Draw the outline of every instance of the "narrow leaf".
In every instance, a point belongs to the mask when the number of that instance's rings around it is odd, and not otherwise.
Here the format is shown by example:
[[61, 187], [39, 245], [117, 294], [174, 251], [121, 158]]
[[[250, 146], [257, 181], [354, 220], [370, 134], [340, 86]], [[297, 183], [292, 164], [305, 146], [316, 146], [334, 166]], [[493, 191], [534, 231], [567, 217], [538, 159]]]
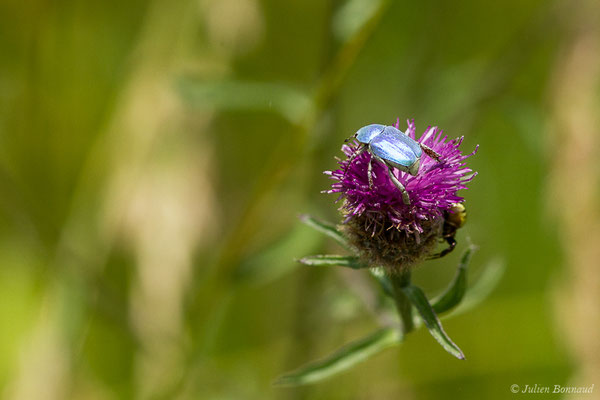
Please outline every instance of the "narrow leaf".
[[460, 359], [465, 359], [464, 355], [460, 349], [447, 335], [443, 329], [440, 321], [422, 290], [414, 285], [409, 285], [402, 288], [403, 293], [405, 294], [418, 311], [426, 326], [431, 334], [440, 344], [446, 351]]
[[461, 314], [475, 307], [488, 297], [496, 287], [500, 281], [504, 273], [505, 265], [501, 260], [494, 260], [489, 263], [484, 268], [479, 278], [472, 287], [469, 288], [463, 300], [459, 306], [453, 310], [451, 314], [452, 316]]
[[443, 294], [433, 300], [432, 301], [432, 307], [437, 314], [450, 310], [459, 304], [462, 300], [467, 290], [467, 272], [471, 257], [476, 248], [475, 246], [471, 245], [466, 249], [461, 258], [457, 271], [453, 280]]
[[389, 278], [386, 274], [384, 269], [381, 267], [377, 268], [371, 268], [370, 271], [371, 275], [377, 280], [381, 287], [384, 293], [388, 296], [392, 298], [394, 297], [392, 284]]
[[384, 328], [362, 339], [350, 343], [326, 358], [309, 364], [296, 371], [283, 375], [275, 381], [274, 385], [299, 385], [315, 383], [342, 372], [365, 360], [386, 348], [395, 345], [399, 343], [401, 339], [400, 334], [397, 329], [389, 328]]
[[358, 258], [353, 256], [327, 255], [313, 255], [304, 257], [298, 260], [301, 264], [312, 266], [340, 266], [355, 269], [369, 268], [367, 264], [360, 262]]
[[318, 220], [311, 216], [306, 214], [304, 214], [299, 217], [301, 221], [307, 225], [328, 236], [334, 239], [340, 244], [346, 248], [350, 248], [350, 247], [345, 238], [336, 228], [335, 225], [325, 222]]

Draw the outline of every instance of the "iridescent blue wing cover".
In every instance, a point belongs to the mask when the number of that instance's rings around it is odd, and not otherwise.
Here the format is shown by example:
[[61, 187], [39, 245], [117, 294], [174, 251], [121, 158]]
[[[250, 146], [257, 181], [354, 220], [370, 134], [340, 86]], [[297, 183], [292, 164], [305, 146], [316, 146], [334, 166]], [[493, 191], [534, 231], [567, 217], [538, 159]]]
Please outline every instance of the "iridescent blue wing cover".
[[387, 126], [384, 131], [374, 137], [370, 142], [370, 149], [373, 154], [382, 159], [408, 168], [421, 158], [422, 151], [419, 145], [412, 139], [394, 127]]

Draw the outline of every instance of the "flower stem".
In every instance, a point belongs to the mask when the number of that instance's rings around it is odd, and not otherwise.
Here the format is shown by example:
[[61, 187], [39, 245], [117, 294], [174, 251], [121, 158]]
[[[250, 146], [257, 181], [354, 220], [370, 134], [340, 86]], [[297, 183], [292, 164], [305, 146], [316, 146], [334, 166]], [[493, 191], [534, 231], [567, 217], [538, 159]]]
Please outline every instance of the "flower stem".
[[411, 276], [410, 271], [406, 270], [399, 273], [391, 274], [389, 277], [392, 283], [394, 299], [401, 321], [401, 330], [403, 335], [404, 335], [412, 331], [414, 327], [412, 312], [412, 305], [409, 299], [404, 293], [402, 289], [410, 285]]

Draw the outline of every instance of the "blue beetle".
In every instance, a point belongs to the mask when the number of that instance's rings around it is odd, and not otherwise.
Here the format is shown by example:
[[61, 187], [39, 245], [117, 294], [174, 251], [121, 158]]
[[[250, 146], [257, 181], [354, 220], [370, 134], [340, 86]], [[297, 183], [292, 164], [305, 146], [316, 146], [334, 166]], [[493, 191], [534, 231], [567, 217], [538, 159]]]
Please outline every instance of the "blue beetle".
[[373, 187], [372, 170], [372, 162], [373, 158], [387, 166], [389, 176], [393, 183], [401, 192], [403, 201], [406, 205], [410, 205], [410, 199], [405, 187], [392, 173], [392, 168], [396, 168], [415, 176], [418, 174], [421, 156], [423, 152], [440, 162], [440, 155], [426, 145], [417, 142], [395, 127], [378, 124], [372, 124], [360, 128], [353, 137], [364, 146], [352, 158], [360, 154], [367, 149], [371, 155], [368, 167], [368, 172], [369, 186]]

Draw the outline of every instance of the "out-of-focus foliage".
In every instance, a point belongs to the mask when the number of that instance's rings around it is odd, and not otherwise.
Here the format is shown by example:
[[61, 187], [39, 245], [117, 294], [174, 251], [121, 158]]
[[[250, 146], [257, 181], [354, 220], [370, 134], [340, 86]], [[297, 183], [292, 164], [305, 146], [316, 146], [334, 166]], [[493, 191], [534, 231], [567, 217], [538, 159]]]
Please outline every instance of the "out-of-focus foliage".
[[[0, 7], [0, 384], [7, 399], [84, 399], [175, 398], [188, 399], [508, 398], [511, 384], [566, 385], [581, 366], [561, 330], [553, 298], [555, 278], [565, 273], [561, 247], [569, 251], [570, 242], [560, 235], [556, 214], [547, 210], [566, 206], [548, 201], [555, 149], [550, 132], [554, 77], [578, 22], [557, 3], [533, 0], [441, 2], [342, 0], [277, 1], [271, 0], [129, 1], [4, 1]], [[499, 258], [508, 268], [498, 290], [484, 303], [443, 324], [467, 356], [466, 362], [449, 357], [422, 329], [403, 344], [321, 384], [299, 388], [272, 387], [276, 376], [373, 330], [372, 289], [356, 278], [358, 271], [309, 268], [293, 261], [306, 254], [345, 252], [343, 248], [301, 225], [297, 215], [307, 213], [337, 222], [335, 198], [319, 193], [330, 184], [321, 171], [334, 168], [342, 141], [366, 123], [391, 123], [413, 117], [421, 133], [429, 124], [440, 126], [451, 136], [465, 136], [464, 149], [481, 148], [469, 165], [480, 173], [465, 194], [469, 220], [456, 237], [462, 250], [470, 239], [480, 247], [471, 262], [473, 279], [489, 259]], [[439, 294], [455, 272], [460, 250], [417, 269], [413, 277], [430, 298]]]

